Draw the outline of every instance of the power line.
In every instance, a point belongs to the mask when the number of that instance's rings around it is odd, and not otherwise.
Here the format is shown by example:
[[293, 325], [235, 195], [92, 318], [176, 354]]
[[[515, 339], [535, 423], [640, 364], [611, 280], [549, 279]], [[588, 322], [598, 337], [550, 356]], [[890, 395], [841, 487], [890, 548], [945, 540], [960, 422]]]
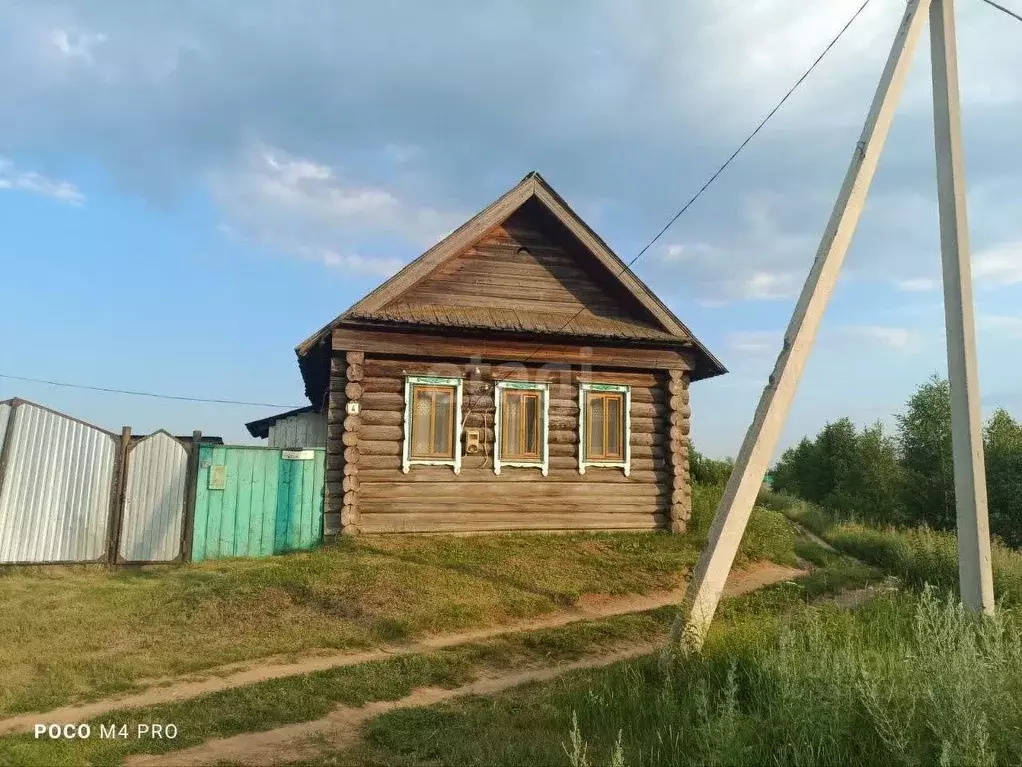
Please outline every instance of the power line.
[[1003, 6], [992, 0], [981, 0], [985, 3], [1005, 13], [1019, 21], [1022, 22], [1022, 15]]
[[[626, 272], [637, 262], [704, 193], [724, 172], [787, 102], [824, 59], [868, 6], [871, 0], [865, 0], [862, 4], [812, 64], [737, 148], [668, 222], [614, 277], [619, 277]], [[0, 378], [36, 383], [61, 387], [179, 401], [214, 404], [223, 404], [294, 409], [302, 405], [292, 405], [238, 401], [222, 399], [188, 397], [67, 383], [5, 374], [0, 374]], [[563, 332], [586, 309], [582, 308], [567, 320], [559, 332]], [[990, 0], [983, 1], [1011, 15], [1016, 14]], [[524, 359], [523, 363], [531, 360], [543, 347], [539, 346]]]
[[[724, 172], [788, 101], [820, 64], [864, 11], [872, 0], [865, 0], [815, 60], [780, 100], [736, 149], [663, 227], [614, 277], [619, 277], [623, 274], [630, 271], [632, 266], [637, 262], [704, 193]], [[585, 311], [584, 306], [570, 318], [558, 332], [562, 332], [578, 317]], [[523, 364], [528, 361], [544, 347], [539, 346], [523, 360]], [[467, 409], [471, 412], [475, 403]], [[505, 380], [510, 373], [497, 382]]]
[[81, 389], [100, 392], [139, 396], [161, 399], [201, 403], [238, 405], [287, 409], [294, 409], [305, 406], [296, 405], [238, 401], [223, 399], [200, 398], [136, 391], [69, 383], [4, 374], [0, 373], [0, 378], [48, 385], [67, 388]]

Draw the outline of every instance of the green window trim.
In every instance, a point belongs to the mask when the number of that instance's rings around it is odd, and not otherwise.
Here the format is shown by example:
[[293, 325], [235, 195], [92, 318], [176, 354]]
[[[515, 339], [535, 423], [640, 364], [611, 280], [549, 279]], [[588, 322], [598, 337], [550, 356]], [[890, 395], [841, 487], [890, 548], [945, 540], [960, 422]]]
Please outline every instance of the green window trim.
[[[539, 468], [543, 476], [549, 476], [549, 386], [545, 383], [534, 383], [502, 381], [497, 383], [495, 388], [494, 441], [494, 475], [500, 475], [502, 467]], [[504, 392], [511, 390], [539, 391], [542, 401], [542, 420], [540, 434], [540, 457], [534, 460], [502, 460], [503, 448], [501, 438], [503, 423], [503, 406]]]
[[[461, 443], [462, 425], [462, 400], [463, 378], [447, 378], [424, 376], [406, 376], [404, 391], [405, 402], [403, 424], [402, 469], [403, 473], [408, 474], [412, 466], [422, 465], [429, 466], [451, 466], [456, 474], [460, 474], [462, 455]], [[412, 456], [412, 392], [415, 385], [430, 386], [447, 386], [455, 389], [454, 402], [454, 420], [452, 437], [453, 443], [453, 458], [416, 458]]]
[[[579, 474], [584, 475], [589, 467], [604, 468], [622, 468], [626, 477], [630, 475], [630, 461], [631, 457], [630, 440], [630, 407], [631, 403], [630, 392], [630, 386], [611, 384], [579, 383], [579, 437], [578, 454]], [[590, 392], [594, 393], [611, 392], [621, 393], [623, 400], [623, 457], [621, 461], [593, 460], [587, 459], [586, 432], [588, 417], [588, 401]]]

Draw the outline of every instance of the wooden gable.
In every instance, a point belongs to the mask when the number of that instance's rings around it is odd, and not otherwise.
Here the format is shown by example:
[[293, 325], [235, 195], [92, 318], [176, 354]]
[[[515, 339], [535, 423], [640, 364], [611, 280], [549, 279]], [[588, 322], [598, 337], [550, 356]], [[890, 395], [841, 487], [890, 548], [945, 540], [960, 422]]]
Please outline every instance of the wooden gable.
[[508, 333], [640, 341], [650, 345], [692, 348], [695, 352], [697, 367], [693, 379], [719, 375], [726, 369], [603, 241], [574, 212], [535, 171], [501, 197], [296, 348], [300, 361], [341, 325], [421, 327], [427, 333], [441, 328], [460, 328]]
[[361, 319], [410, 324], [439, 325], [659, 340], [675, 339], [635, 297], [621, 287], [615, 276], [595, 260], [540, 203], [530, 199], [503, 221], [407, 291], [376, 310], [353, 314]]

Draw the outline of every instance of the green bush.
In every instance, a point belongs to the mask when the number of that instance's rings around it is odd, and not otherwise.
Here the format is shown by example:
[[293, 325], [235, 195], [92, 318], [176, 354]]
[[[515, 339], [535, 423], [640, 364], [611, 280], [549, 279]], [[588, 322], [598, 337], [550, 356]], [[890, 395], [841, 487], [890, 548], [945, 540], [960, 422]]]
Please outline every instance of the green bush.
[[[897, 433], [890, 438], [879, 424], [858, 431], [847, 417], [826, 425], [813, 439], [805, 438], [797, 445], [785, 451], [774, 470], [773, 490], [806, 500], [826, 510], [832, 521], [860, 521], [877, 525], [924, 526], [939, 530], [954, 530], [956, 521], [952, 451], [950, 386], [947, 381], [935, 375], [919, 387], [907, 403], [905, 412], [897, 417]], [[984, 430], [988, 500], [991, 531], [1011, 546], [1022, 546], [1022, 425], [1001, 408], [990, 417]]]
[[1022, 635], [1015, 615], [1007, 611], [983, 621], [930, 589], [914, 600], [899, 596], [876, 599], [854, 613], [806, 608], [784, 622], [761, 621], [748, 633], [735, 626], [712, 637], [699, 658], [683, 660], [665, 680], [651, 664], [634, 663], [605, 671], [583, 692], [561, 693], [552, 702], [567, 713], [572, 733], [565, 744], [568, 753], [584, 754], [588, 765], [880, 765], [973, 765], [978, 767], [1022, 763], [1022, 706]]
[[707, 485], [722, 485], [726, 483], [734, 467], [734, 460], [730, 458], [722, 459], [714, 459], [704, 456], [692, 447], [689, 459], [692, 482]]
[[902, 478], [894, 441], [885, 435], [880, 424], [858, 431], [849, 419], [844, 418], [826, 425], [814, 440], [805, 439], [783, 454], [774, 471], [773, 490], [793, 495], [828, 508], [840, 519], [860, 518], [889, 523], [900, 521], [904, 515], [900, 499]]

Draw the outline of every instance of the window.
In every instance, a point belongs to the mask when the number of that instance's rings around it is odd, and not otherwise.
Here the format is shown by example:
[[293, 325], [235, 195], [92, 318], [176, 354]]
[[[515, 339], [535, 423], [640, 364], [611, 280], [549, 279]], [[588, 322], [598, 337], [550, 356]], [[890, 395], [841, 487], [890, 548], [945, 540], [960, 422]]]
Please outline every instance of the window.
[[405, 384], [405, 404], [403, 462], [402, 469], [406, 474], [412, 465], [452, 465], [456, 473], [460, 472], [461, 455], [460, 436], [462, 380], [455, 378], [407, 377]]
[[538, 467], [545, 477], [548, 473], [548, 393], [546, 383], [497, 382], [495, 402], [495, 430], [496, 446], [494, 458], [494, 473], [499, 474], [502, 466]]
[[579, 473], [584, 474], [588, 466], [621, 467], [627, 477], [630, 470], [630, 448], [629, 444], [630, 422], [630, 389], [626, 386], [585, 383], [580, 385], [579, 454]]

